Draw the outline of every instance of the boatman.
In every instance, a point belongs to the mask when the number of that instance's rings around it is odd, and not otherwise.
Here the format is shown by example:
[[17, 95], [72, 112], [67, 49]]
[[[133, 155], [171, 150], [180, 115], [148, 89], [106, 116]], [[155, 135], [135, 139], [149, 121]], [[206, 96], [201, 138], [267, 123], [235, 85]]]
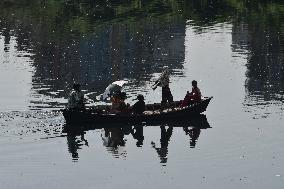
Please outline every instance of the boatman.
[[84, 99], [84, 95], [80, 88], [81, 86], [80, 84], [76, 83], [73, 84], [73, 89], [70, 94], [68, 99], [68, 103], [67, 108], [72, 109], [83, 109], [85, 108]]
[[173, 102], [173, 97], [171, 91], [169, 87], [169, 70], [168, 66], [164, 66], [163, 68], [163, 72], [162, 73], [156, 82], [152, 85], [152, 89], [155, 90], [158, 86], [162, 87], [162, 99], [161, 104], [164, 105], [168, 102], [171, 103]]

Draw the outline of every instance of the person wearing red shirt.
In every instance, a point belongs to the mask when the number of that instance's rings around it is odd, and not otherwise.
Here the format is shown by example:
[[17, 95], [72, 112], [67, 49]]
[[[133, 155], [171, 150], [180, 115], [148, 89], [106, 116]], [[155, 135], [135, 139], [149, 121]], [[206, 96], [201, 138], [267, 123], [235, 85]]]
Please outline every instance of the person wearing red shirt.
[[193, 103], [201, 101], [201, 94], [200, 90], [197, 86], [197, 81], [193, 80], [192, 83], [192, 90], [189, 94], [188, 90], [187, 93], [183, 101], [182, 102], [181, 107], [187, 106]]

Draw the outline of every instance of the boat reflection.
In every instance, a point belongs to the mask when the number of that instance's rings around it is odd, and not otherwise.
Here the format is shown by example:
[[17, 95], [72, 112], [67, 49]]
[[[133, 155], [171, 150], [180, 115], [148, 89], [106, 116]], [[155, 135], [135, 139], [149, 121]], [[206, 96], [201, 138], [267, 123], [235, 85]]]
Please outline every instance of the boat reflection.
[[[194, 148], [199, 137], [202, 129], [211, 128], [207, 120], [206, 115], [201, 114], [194, 118], [187, 119], [178, 121], [164, 121], [148, 123], [142, 123], [134, 125], [124, 125], [120, 124], [112, 125], [105, 124], [99, 125], [65, 125], [63, 131], [65, 133], [67, 133], [67, 138], [68, 150], [72, 157], [73, 161], [78, 161], [79, 157], [78, 150], [82, 148], [82, 146], [88, 146], [89, 144], [85, 137], [86, 132], [93, 130], [100, 130], [100, 136], [102, 140], [103, 145], [109, 153], [110, 153], [116, 158], [125, 158], [127, 154], [125, 146], [126, 146], [126, 141], [130, 146], [131, 140], [135, 143], [136, 147], [147, 147], [146, 142], [149, 141], [151, 147], [156, 151], [162, 165], [165, 166], [168, 160], [169, 144], [174, 130], [177, 129], [177, 130], [182, 128], [186, 136], [189, 136], [190, 148]], [[155, 127], [160, 127], [160, 144], [153, 142], [151, 138], [144, 135], [144, 130], [152, 129]]]

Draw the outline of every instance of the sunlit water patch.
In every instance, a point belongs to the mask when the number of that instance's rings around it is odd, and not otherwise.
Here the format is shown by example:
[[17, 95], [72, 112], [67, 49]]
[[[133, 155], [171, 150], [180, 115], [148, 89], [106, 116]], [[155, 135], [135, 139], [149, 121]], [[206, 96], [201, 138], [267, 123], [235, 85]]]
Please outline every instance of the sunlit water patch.
[[64, 119], [60, 112], [56, 111], [50, 111], [46, 112], [42, 111], [14, 111], [10, 112], [4, 112], [0, 113], [0, 134], [2, 142], [14, 140], [35, 140], [46, 139], [61, 136], [62, 134], [62, 130], [64, 122]]

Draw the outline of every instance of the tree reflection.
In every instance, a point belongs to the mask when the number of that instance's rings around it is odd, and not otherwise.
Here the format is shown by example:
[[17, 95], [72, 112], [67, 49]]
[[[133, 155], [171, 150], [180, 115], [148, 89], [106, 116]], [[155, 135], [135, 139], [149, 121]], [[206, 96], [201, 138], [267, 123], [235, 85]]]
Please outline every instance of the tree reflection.
[[263, 111], [272, 104], [279, 106], [282, 110], [281, 106], [284, 96], [284, 68], [283, 59], [284, 52], [283, 47], [284, 31], [280, 23], [284, 18], [282, 13], [283, 11], [283, 6], [278, 6], [282, 3], [278, 1], [248, 1], [243, 4], [235, 2], [231, 4], [239, 7], [239, 15], [234, 20], [232, 38], [233, 45], [232, 46], [234, 51], [243, 53], [247, 55], [247, 62], [246, 67], [247, 67], [245, 87], [246, 87], [246, 96], [244, 100], [244, 104], [247, 111], [252, 112], [252, 110], [256, 116], [261, 111], [261, 117], [265, 117], [272, 112], [262, 112]]
[[[182, 75], [185, 47], [184, 47], [186, 23], [189, 19], [196, 32], [201, 32], [208, 27], [217, 23], [231, 22], [233, 26], [232, 39], [233, 50], [245, 49], [249, 53], [248, 57], [246, 86], [248, 104], [252, 96], [259, 95], [266, 100], [277, 100], [282, 99], [284, 87], [283, 42], [283, 28], [281, 24], [283, 17], [283, 7], [280, 1], [274, 0], [249, 1], [243, 0], [239, 1], [229, 0], [214, 1], [210, 0], [198, 1], [193, 0], [183, 1], [170, 0], [161, 1], [157, 0], [143, 1], [92, 1], [84, 0], [70, 1], [60, 0], [56, 1], [46, 0], [15, 1], [5, 0], [0, 2], [0, 32], [4, 39], [4, 51], [9, 51], [10, 37], [15, 36], [17, 50], [32, 53], [31, 57], [35, 70], [32, 83], [34, 92], [33, 107], [43, 106], [41, 100], [37, 99], [40, 94], [59, 101], [67, 95], [69, 84], [75, 80], [83, 84], [85, 90], [101, 92], [112, 81], [128, 77], [134, 81], [133, 86], [143, 86], [162, 65], [167, 65], [178, 74]], [[46, 103], [49, 107], [58, 106], [57, 102], [51, 100]]]

